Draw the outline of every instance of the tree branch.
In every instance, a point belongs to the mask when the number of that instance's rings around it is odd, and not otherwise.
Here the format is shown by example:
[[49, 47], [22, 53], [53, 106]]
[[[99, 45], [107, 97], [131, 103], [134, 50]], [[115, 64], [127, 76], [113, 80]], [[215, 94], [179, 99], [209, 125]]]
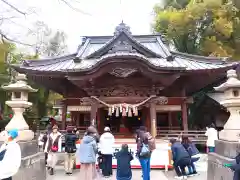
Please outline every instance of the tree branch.
[[1, 0], [1, 1], [13, 9], [17, 12], [25, 16], [26, 14], [26, 13], [20, 10], [16, 7], [13, 5], [9, 3], [5, 0]]
[[2, 32], [0, 31], [1, 40], [4, 42], [4, 40], [8, 40], [8, 41], [20, 44], [26, 46], [32, 47], [34, 45], [29, 44], [16, 40], [10, 38]]
[[74, 7], [68, 2], [66, 1], [68, 0], [58, 0], [61, 1], [67, 5], [67, 6], [73, 10], [81, 13], [87, 15], [91, 16], [92, 15], [79, 9]]

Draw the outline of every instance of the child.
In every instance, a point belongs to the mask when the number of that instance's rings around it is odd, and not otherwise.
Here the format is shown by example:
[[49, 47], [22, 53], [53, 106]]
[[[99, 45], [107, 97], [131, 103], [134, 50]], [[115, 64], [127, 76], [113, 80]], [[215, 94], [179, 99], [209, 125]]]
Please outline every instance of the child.
[[131, 180], [132, 178], [131, 164], [130, 163], [133, 159], [133, 158], [132, 154], [128, 151], [128, 145], [123, 143], [122, 148], [116, 155], [117, 163], [117, 175], [116, 179], [119, 180]]
[[236, 156], [235, 160], [237, 161], [233, 164], [224, 164], [225, 167], [228, 167], [234, 171], [234, 175], [233, 180], [239, 180], [240, 178], [240, 153]]

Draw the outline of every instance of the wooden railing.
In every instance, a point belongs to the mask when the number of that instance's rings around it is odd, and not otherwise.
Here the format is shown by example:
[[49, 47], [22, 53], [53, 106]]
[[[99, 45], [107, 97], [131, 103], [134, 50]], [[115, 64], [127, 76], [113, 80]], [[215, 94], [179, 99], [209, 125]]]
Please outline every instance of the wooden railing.
[[205, 143], [207, 139], [206, 135], [205, 137], [205, 132], [207, 131], [190, 130], [186, 131], [180, 130], [158, 130], [157, 133], [157, 137], [160, 138], [168, 140], [174, 138], [180, 139], [183, 136], [187, 136], [191, 141], [201, 143]]

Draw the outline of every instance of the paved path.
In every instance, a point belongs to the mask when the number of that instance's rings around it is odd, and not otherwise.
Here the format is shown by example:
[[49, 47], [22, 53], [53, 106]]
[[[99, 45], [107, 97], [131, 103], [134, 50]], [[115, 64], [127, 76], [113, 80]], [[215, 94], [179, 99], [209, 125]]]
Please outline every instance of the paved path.
[[[198, 176], [190, 177], [187, 179], [192, 180], [207, 180], [207, 155], [205, 154], [203, 154], [198, 162], [197, 161], [196, 168], [200, 175]], [[59, 166], [56, 168], [56, 172], [54, 176], [48, 176], [47, 180], [80, 180], [82, 179], [79, 174], [79, 170], [75, 170], [74, 175], [72, 176], [66, 176], [64, 172], [63, 166]], [[151, 173], [151, 180], [174, 180], [175, 172], [170, 170], [171, 171], [166, 172], [163, 170], [152, 170]], [[133, 179], [131, 180], [141, 180], [141, 171], [139, 170], [133, 170]], [[113, 177], [108, 179], [109, 180], [116, 180], [115, 175]], [[106, 178], [99, 178], [99, 180], [103, 180]], [[115, 169], [114, 172], [115, 174]]]
[[[54, 176], [48, 176], [47, 180], [79, 180], [83, 179], [79, 176], [79, 170], [77, 170], [75, 171], [73, 176], [66, 176], [64, 173], [63, 167], [57, 167], [56, 172]], [[151, 180], [174, 180], [175, 172], [173, 171], [164, 172], [163, 170], [152, 170], [151, 173]], [[187, 178], [190, 180], [205, 180], [207, 179], [206, 174], [206, 172], [200, 172], [200, 175], [198, 176]], [[139, 170], [133, 170], [133, 179], [131, 180], [141, 180], [141, 171]], [[105, 180], [115, 180], [116, 180], [115, 175], [109, 178]], [[104, 180], [106, 179], [104, 178], [100, 178], [97, 180]], [[114, 173], [115, 174], [115, 170]]]
[[[80, 180], [82, 179], [79, 175], [79, 170], [77, 170], [75, 171], [73, 176], [66, 176], [64, 173], [63, 167], [58, 167], [54, 176], [48, 176], [47, 180], [78, 180], [76, 179]], [[151, 172], [151, 180], [168, 180], [164, 174], [163, 171], [159, 170], [154, 170], [152, 171]], [[133, 173], [133, 179], [131, 180], [141, 180], [141, 171], [139, 170], [134, 170]], [[115, 169], [114, 171], [114, 175], [110, 178], [106, 179], [109, 180], [116, 180], [115, 175]], [[107, 178], [99, 178], [99, 180], [104, 180]]]

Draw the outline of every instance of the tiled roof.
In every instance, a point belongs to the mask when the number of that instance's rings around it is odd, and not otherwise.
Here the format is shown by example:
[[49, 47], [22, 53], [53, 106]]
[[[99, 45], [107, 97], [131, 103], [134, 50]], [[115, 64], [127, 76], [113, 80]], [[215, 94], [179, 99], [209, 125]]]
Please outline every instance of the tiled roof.
[[80, 47], [77, 53], [72, 54], [65, 56], [39, 60], [27, 60], [22, 63], [22, 65], [12, 66], [19, 71], [25, 72], [31, 70], [31, 71], [54, 72], [61, 72], [66, 73], [70, 71], [87, 71], [106, 61], [110, 61], [117, 58], [125, 59], [135, 59], [146, 63], [154, 68], [158, 69], [190, 71], [209, 69], [218, 69], [238, 65], [238, 62], [227, 62], [226, 58], [206, 57], [170, 51], [167, 45], [164, 43], [161, 35], [143, 35], [133, 36], [129, 31], [129, 27], [127, 30], [122, 23], [121, 26], [117, 31], [114, 36], [87, 36], [85, 41]]

